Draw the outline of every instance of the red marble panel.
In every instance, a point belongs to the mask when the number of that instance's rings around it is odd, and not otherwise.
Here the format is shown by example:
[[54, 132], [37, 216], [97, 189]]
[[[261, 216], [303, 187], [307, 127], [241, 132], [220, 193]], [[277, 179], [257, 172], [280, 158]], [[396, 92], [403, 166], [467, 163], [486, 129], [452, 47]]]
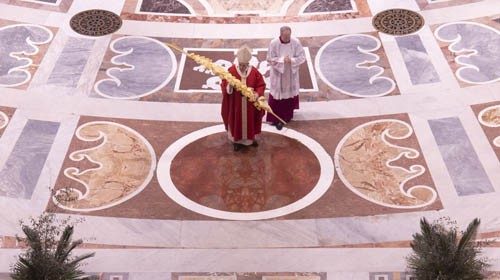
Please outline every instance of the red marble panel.
[[270, 210], [282, 207], [301, 199], [311, 191], [319, 179], [320, 169], [319, 162], [311, 151], [297, 140], [271, 133], [263, 133], [258, 148], [252, 147], [247, 147], [241, 152], [235, 153], [227, 143], [227, 134], [219, 133], [198, 140], [188, 145], [174, 159], [170, 172], [175, 185], [185, 196], [202, 205], [219, 210], [235, 212], [254, 212]]
[[[223, 134], [215, 134], [201, 139], [184, 148], [175, 160], [172, 170], [159, 172], [170, 172], [181, 190], [194, 200], [216, 208], [238, 211], [255, 211], [262, 207], [277, 207], [301, 197], [308, 191], [307, 187], [314, 183], [318, 176], [317, 164], [307, 149], [293, 140], [284, 139], [277, 135], [266, 133], [262, 135], [260, 147], [249, 147], [242, 153], [232, 152], [232, 145], [225, 138]], [[327, 192], [318, 200], [308, 207], [278, 219], [303, 219], [374, 215], [442, 209], [439, 197], [429, 205], [423, 207], [408, 209], [397, 209], [372, 202], [356, 194], [340, 180], [336, 171], [334, 180]], [[165, 194], [154, 175], [148, 185], [138, 194], [122, 203], [109, 208], [85, 213], [87, 215], [157, 219], [203, 220], [212, 220], [212, 218], [197, 214], [180, 206]], [[194, 131], [214, 124], [208, 123], [173, 122], [118, 119], [111, 119], [82, 116], [78, 125], [93, 121], [107, 121], [114, 122], [127, 126], [144, 136], [151, 144], [158, 160], [168, 146], [178, 139]], [[406, 114], [316, 121], [298, 121], [289, 123], [289, 127], [316, 140], [333, 159], [337, 146], [344, 135], [359, 126], [368, 122], [381, 119], [393, 119], [402, 121], [412, 126]], [[226, 203], [224, 197], [235, 183], [230, 183], [225, 187], [218, 187], [215, 181], [219, 182], [225, 178], [230, 181], [237, 180], [255, 180], [244, 183], [240, 193], [233, 197], [242, 197], [242, 192], [249, 199], [256, 193], [264, 193], [262, 202], [253, 202], [246, 205]], [[413, 186], [423, 185], [435, 188], [424, 158], [421, 153], [417, 158], [400, 158], [390, 164], [407, 169], [413, 165], [422, 165], [425, 169], [424, 173], [409, 180], [405, 185], [406, 189]], [[64, 170], [69, 167], [77, 167], [82, 171], [96, 166], [94, 163], [86, 161], [73, 162], [67, 156], [54, 186], [54, 191], [68, 187], [83, 189], [82, 185], [64, 175]], [[233, 170], [246, 169], [260, 161], [268, 161], [253, 171], [259, 177], [266, 176], [272, 178], [259, 181], [257, 177], [241, 177], [226, 171], [224, 166], [232, 166]], [[421, 151], [414, 132], [406, 138], [398, 140], [390, 139], [390, 144]], [[67, 154], [96, 146], [101, 142], [84, 142], [74, 137]], [[197, 192], [190, 183], [199, 182], [205, 177], [213, 179]], [[47, 206], [47, 211], [62, 213], [75, 213], [59, 208], [51, 200]], [[265, 200], [275, 194], [279, 195], [283, 200], [266, 204]], [[223, 199], [215, 200], [205, 199], [214, 193]], [[291, 191], [292, 185], [299, 188], [296, 193]], [[261, 184], [273, 184], [273, 189], [267, 185]], [[256, 208], [249, 207], [252, 203]]]

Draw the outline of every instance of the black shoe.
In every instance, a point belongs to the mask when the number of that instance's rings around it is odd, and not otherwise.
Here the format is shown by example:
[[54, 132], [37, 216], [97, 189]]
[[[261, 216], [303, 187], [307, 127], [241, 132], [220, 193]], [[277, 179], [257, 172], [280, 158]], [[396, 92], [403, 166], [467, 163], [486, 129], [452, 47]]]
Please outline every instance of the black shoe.
[[241, 149], [241, 145], [236, 143], [233, 143], [233, 150], [235, 151], [239, 151]]
[[279, 123], [275, 123], [277, 124], [275, 125], [278, 130], [282, 130], [283, 126], [284, 125], [280, 122], [277, 122]]
[[258, 147], [259, 145], [257, 141], [252, 141], [254, 142], [250, 145], [253, 147]]

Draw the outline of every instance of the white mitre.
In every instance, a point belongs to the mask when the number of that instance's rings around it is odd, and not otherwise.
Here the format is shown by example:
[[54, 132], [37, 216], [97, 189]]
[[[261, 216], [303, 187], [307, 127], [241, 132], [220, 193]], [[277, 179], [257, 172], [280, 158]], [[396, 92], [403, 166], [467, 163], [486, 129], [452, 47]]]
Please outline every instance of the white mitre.
[[248, 46], [244, 45], [237, 51], [236, 56], [239, 63], [245, 63], [245, 64], [249, 63], [252, 57], [252, 51]]

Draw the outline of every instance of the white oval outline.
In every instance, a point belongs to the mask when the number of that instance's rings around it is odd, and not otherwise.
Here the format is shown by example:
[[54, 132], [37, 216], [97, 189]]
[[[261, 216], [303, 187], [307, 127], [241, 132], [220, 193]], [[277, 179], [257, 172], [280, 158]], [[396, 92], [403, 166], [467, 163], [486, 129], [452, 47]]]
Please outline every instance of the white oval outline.
[[262, 126], [262, 131], [279, 134], [283, 136], [297, 140], [308, 148], [316, 157], [320, 165], [320, 176], [315, 186], [307, 195], [291, 204], [275, 209], [257, 212], [245, 213], [241, 213], [218, 210], [199, 204], [188, 198], [178, 190], [172, 180], [170, 173], [171, 164], [176, 155], [185, 147], [189, 144], [199, 139], [216, 133], [225, 132], [224, 125], [216, 125], [195, 131], [177, 140], [165, 150], [161, 156], [157, 165], [157, 178], [161, 188], [174, 201], [185, 208], [197, 213], [210, 217], [228, 220], [241, 220], [243, 221], [269, 219], [286, 215], [300, 210], [310, 205], [323, 196], [323, 195], [330, 187], [333, 181], [334, 175], [334, 166], [332, 158], [320, 144], [313, 139], [301, 133], [291, 129], [284, 129], [280, 132], [268, 124]]

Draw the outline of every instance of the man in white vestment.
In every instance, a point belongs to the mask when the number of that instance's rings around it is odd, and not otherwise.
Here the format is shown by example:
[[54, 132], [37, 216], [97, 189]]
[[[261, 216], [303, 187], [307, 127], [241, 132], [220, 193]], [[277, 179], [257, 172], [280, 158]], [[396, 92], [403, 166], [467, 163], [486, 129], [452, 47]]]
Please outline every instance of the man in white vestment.
[[[302, 46], [300, 42], [297, 38], [291, 37], [291, 28], [287, 26], [280, 27], [280, 34], [279, 38], [273, 39], [269, 46], [267, 57], [267, 61], [271, 65], [270, 80], [270, 88], [269, 105], [276, 114], [286, 122], [289, 122], [293, 117], [293, 113], [295, 109], [299, 109], [299, 68], [301, 64], [305, 62], [305, 54]], [[266, 120], [274, 125], [279, 129], [282, 129], [282, 124], [277, 118], [268, 113]]]

